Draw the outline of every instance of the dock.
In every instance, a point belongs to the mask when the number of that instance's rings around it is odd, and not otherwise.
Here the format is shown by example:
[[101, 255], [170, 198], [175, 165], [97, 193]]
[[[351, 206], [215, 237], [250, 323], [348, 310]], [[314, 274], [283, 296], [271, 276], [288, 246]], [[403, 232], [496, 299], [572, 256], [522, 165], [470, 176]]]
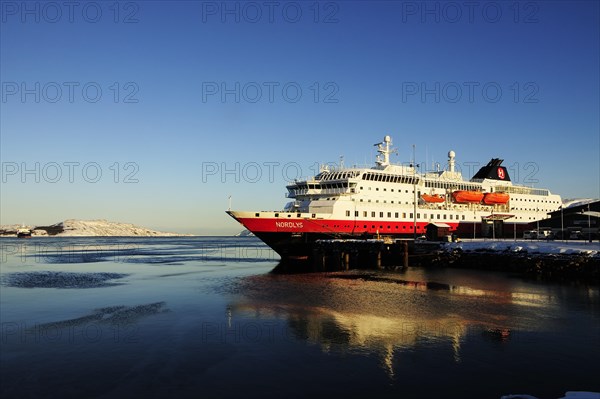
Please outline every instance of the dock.
[[327, 239], [315, 241], [312, 245], [310, 255], [301, 259], [285, 259], [278, 265], [277, 272], [320, 272], [343, 271], [354, 269], [399, 270], [409, 267], [437, 267], [460, 268], [507, 272], [553, 279], [582, 279], [593, 284], [600, 284], [600, 243], [584, 243], [568, 245], [560, 242], [496, 240], [476, 240], [464, 243], [452, 243], [435, 241], [384, 238], [386, 239]]
[[306, 271], [339, 271], [355, 269], [382, 269], [395, 270], [412, 266], [419, 265], [421, 258], [435, 255], [442, 247], [441, 243], [424, 241], [416, 243], [411, 239], [398, 239], [394, 240], [386, 238], [387, 239], [327, 239], [315, 241], [312, 246], [310, 255], [306, 258], [301, 260], [288, 259], [282, 260], [282, 269], [292, 270], [300, 267]]

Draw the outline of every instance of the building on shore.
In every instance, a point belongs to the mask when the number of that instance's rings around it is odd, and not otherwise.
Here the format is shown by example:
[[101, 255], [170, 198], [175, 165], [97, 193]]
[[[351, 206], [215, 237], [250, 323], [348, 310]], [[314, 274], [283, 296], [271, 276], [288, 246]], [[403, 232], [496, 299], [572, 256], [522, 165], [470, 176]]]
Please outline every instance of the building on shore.
[[551, 230], [556, 238], [579, 239], [596, 239], [600, 238], [600, 200], [583, 204], [567, 207], [563, 207], [560, 209], [549, 213], [549, 218], [531, 224], [531, 229], [540, 229]]

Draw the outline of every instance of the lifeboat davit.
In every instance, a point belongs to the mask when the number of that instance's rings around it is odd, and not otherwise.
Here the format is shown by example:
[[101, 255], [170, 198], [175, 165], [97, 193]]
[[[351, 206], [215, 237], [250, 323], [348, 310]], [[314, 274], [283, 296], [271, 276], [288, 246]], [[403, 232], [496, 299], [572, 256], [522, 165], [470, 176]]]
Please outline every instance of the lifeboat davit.
[[481, 202], [484, 197], [484, 193], [477, 191], [460, 190], [452, 192], [452, 195], [456, 203], [477, 203]]
[[509, 198], [509, 194], [502, 192], [494, 192], [492, 193], [486, 193], [483, 199], [483, 203], [489, 205], [500, 204], [504, 204], [508, 202]]
[[425, 202], [432, 203], [440, 203], [445, 201], [445, 196], [437, 194], [431, 195], [426, 194], [422, 194], [421, 197]]

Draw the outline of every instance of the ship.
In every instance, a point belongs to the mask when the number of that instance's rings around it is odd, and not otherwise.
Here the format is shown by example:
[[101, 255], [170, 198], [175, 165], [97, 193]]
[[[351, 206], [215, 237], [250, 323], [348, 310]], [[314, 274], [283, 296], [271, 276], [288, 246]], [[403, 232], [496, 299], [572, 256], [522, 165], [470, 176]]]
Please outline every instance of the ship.
[[310, 255], [315, 241], [323, 239], [415, 239], [424, 235], [429, 224], [449, 225], [449, 232], [458, 237], [482, 238], [514, 237], [528, 229], [531, 224], [549, 217], [549, 213], [560, 209], [562, 198], [546, 189], [513, 184], [502, 159], [493, 158], [467, 181], [456, 166], [456, 153], [449, 150], [447, 164], [443, 169], [439, 164], [437, 170], [420, 172], [419, 167], [414, 161], [404, 164], [390, 163], [390, 154], [397, 152], [392, 146], [392, 138], [386, 135], [382, 142], [375, 144], [378, 153], [374, 167], [337, 167], [323, 166], [315, 177], [293, 181], [286, 185], [289, 202], [279, 211], [241, 211], [228, 209], [227, 213], [284, 258], [304, 258]]

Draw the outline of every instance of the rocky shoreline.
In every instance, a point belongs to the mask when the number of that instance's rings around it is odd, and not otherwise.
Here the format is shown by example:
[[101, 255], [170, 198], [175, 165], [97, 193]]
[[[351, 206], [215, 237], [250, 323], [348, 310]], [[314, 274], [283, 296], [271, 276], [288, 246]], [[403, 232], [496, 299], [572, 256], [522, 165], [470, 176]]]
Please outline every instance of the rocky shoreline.
[[424, 257], [418, 260], [419, 265], [425, 267], [441, 267], [460, 268], [495, 271], [501, 271], [520, 274], [547, 279], [576, 279], [600, 285], [600, 257], [596, 255], [592, 256], [583, 253], [555, 254], [543, 253], [501, 252], [490, 250], [464, 251], [460, 249], [455, 249], [451, 251], [441, 251], [434, 256]]

